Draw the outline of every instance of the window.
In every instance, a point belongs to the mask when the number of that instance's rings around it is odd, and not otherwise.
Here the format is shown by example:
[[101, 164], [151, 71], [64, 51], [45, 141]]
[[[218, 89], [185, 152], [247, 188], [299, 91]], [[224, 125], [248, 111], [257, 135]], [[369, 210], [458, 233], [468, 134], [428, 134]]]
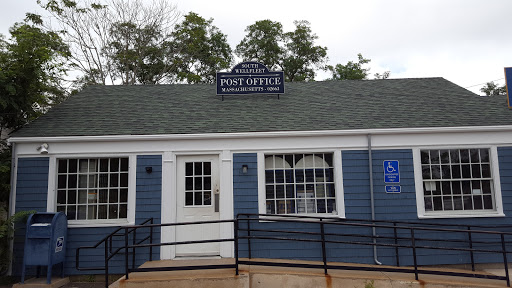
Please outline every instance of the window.
[[314, 213], [336, 213], [336, 196], [334, 178], [333, 157], [333, 153], [316, 153], [312, 154], [283, 154], [265, 155], [265, 192], [266, 214], [291, 214]]
[[456, 149], [422, 150], [420, 152], [423, 188], [424, 206], [425, 214], [432, 214], [445, 212], [458, 213], [481, 211], [483, 212], [496, 211], [496, 206], [490, 151], [487, 147], [477, 149]]
[[212, 185], [211, 162], [185, 162], [185, 206], [210, 206], [212, 197]]
[[100, 158], [78, 159], [57, 159], [57, 212], [65, 212], [69, 220], [123, 219], [127, 219], [129, 164], [129, 158]]

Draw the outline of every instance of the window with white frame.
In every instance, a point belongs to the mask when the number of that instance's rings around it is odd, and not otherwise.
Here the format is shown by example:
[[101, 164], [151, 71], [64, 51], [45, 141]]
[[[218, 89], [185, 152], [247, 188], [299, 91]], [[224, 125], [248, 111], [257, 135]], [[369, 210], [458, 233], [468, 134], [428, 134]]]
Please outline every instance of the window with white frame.
[[427, 215], [429, 213], [477, 211], [496, 211], [496, 205], [490, 153], [490, 149], [486, 148], [473, 148], [469, 149], [446, 149], [420, 150], [424, 199], [424, 208]]
[[266, 214], [290, 214], [313, 213], [336, 213], [336, 196], [334, 178], [333, 153], [314, 153], [312, 154], [279, 154], [265, 155], [265, 188], [266, 210]]
[[117, 158], [95, 158], [61, 159], [57, 159], [57, 212], [65, 212], [69, 220], [123, 219], [127, 219], [129, 165], [129, 161], [128, 157], [119, 157]]

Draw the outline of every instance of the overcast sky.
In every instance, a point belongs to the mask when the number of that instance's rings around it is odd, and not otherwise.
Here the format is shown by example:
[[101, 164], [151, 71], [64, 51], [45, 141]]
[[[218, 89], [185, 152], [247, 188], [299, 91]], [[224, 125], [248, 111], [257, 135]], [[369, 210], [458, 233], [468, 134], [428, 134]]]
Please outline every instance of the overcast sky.
[[[309, 1], [295, 0], [291, 1], [265, 0], [252, 1], [220, 0], [178, 0], [173, 2], [183, 14], [192, 11], [205, 18], [214, 18], [213, 24], [228, 36], [228, 41], [233, 49], [245, 35], [244, 29], [256, 21], [268, 19], [282, 23], [285, 31], [293, 31], [293, 20], [308, 20], [314, 32], [319, 38], [317, 44], [327, 47], [330, 65], [355, 61], [358, 53], [372, 60], [370, 64], [372, 75], [377, 72], [391, 71], [391, 78], [432, 77], [443, 77], [465, 88], [494, 80], [500, 84], [504, 84], [503, 67], [512, 67], [512, 0], [407, 0]], [[14, 22], [23, 20], [25, 12], [41, 12], [34, 0], [0, 0], [0, 33], [6, 35]], [[479, 89], [482, 85], [478, 85], [467, 89], [480, 94]], [[317, 80], [325, 79], [329, 74], [319, 73]]]

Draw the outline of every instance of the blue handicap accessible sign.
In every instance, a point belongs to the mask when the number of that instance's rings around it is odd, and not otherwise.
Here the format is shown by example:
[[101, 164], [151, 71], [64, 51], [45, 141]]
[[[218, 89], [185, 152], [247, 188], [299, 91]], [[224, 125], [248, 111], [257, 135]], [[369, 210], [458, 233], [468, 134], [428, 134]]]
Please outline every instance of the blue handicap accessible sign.
[[399, 183], [400, 181], [399, 165], [399, 161], [397, 160], [385, 160], [384, 163], [384, 182], [387, 183]]
[[386, 185], [385, 187], [386, 193], [401, 193], [401, 186], [399, 185]]

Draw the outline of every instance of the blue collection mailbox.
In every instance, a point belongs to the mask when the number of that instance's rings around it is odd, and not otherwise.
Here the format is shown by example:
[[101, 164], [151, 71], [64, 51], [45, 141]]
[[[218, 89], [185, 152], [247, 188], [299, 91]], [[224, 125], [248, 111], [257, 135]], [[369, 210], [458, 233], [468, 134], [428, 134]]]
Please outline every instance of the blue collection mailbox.
[[23, 262], [21, 283], [24, 283], [26, 267], [30, 265], [34, 266], [38, 266], [38, 273], [37, 277], [39, 277], [39, 272], [40, 266], [47, 266], [47, 284], [51, 283], [52, 268], [54, 264], [62, 263], [62, 269], [61, 276], [64, 277], [64, 264], [66, 247], [67, 227], [67, 216], [62, 212], [56, 213], [38, 213], [30, 215], [27, 221], [25, 245]]

